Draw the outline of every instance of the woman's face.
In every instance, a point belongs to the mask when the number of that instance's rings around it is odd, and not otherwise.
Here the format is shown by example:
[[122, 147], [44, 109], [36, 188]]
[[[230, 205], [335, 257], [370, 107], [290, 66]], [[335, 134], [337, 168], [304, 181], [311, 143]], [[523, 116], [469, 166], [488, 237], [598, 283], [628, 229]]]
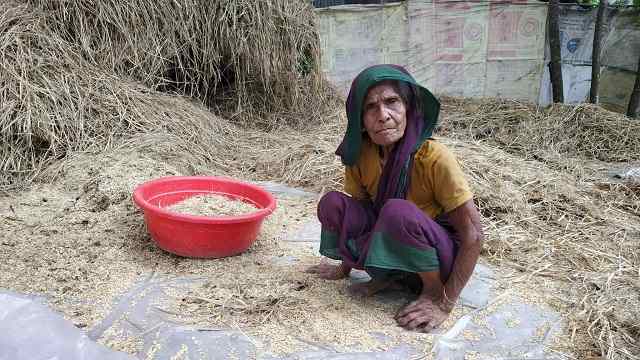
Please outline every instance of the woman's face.
[[383, 146], [391, 145], [395, 143], [403, 137], [406, 127], [406, 105], [402, 98], [393, 85], [388, 82], [381, 82], [370, 89], [365, 97], [363, 111], [363, 118], [364, 126], [371, 140], [376, 144]]

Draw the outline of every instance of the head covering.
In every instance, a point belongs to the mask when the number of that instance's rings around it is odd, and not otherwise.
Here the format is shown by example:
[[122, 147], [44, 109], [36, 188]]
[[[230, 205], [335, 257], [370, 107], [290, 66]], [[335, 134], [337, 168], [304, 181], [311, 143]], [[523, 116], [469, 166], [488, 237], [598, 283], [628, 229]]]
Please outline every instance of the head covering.
[[431, 92], [417, 83], [413, 77], [402, 66], [387, 64], [371, 66], [364, 70], [353, 80], [346, 104], [348, 124], [343, 140], [336, 151], [345, 166], [353, 166], [359, 158], [363, 139], [362, 128], [362, 115], [363, 103], [369, 89], [378, 83], [385, 80], [398, 80], [410, 84], [414, 92], [413, 97], [415, 104], [407, 104], [407, 123], [404, 135], [396, 144], [390, 154], [382, 173], [374, 205], [375, 210], [379, 210], [386, 200], [390, 198], [405, 198], [409, 183], [409, 170], [412, 165], [413, 156], [424, 141], [430, 138], [437, 122], [440, 108], [440, 104]]

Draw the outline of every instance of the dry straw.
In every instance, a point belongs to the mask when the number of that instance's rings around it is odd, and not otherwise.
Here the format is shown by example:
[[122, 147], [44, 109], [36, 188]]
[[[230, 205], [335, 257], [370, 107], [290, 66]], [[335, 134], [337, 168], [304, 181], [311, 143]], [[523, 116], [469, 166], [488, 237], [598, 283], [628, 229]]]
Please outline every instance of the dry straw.
[[[94, 151], [115, 146], [136, 134], [161, 135], [180, 140], [177, 145], [159, 138], [150, 148], [181, 147], [188, 157], [197, 157], [195, 164], [217, 160], [221, 152], [235, 151], [222, 145], [235, 137], [220, 136], [238, 130], [225, 121], [223, 126], [201, 106], [196, 106], [187, 99], [161, 94], [158, 90], [189, 96], [195, 101], [233, 112], [232, 120], [242, 126], [273, 128], [285, 125], [304, 126], [319, 119], [319, 115], [335, 98], [318, 75], [318, 47], [311, 9], [303, 1], [233, 1], [186, 3], [171, 1], [136, 2], [135, 6], [117, 2], [96, 0], [91, 2], [59, 1], [5, 2], [0, 7], [0, 64], [3, 68], [0, 98], [4, 108], [0, 117], [0, 186], [14, 184], [21, 179], [31, 179], [54, 160], [63, 158], [69, 153], [90, 149]], [[167, 156], [182, 156], [177, 152], [168, 152]]]
[[608, 359], [636, 359], [640, 354], [640, 346], [637, 341], [640, 337], [640, 260], [638, 249], [640, 245], [640, 193], [636, 185], [623, 183], [610, 178], [575, 170], [580, 167], [588, 167], [594, 158], [600, 160], [599, 167], [605, 172], [620, 165], [611, 161], [640, 160], [640, 123], [591, 105], [555, 106], [545, 109], [516, 101], [494, 100], [445, 99], [445, 119], [440, 130], [458, 140], [444, 140], [456, 153], [469, 177], [485, 220], [487, 235], [486, 256], [501, 264], [511, 264], [523, 272], [521, 281], [531, 281], [538, 276], [562, 283], [565, 291], [551, 295], [551, 301], [559, 305], [570, 321], [571, 331], [589, 342], [573, 344], [584, 356], [598, 352]]
[[229, 96], [240, 106], [255, 106], [269, 110], [292, 109], [309, 90], [307, 86], [301, 86], [301, 80], [317, 81], [318, 39], [309, 2], [280, 0], [262, 1], [242, 0], [224, 1], [189, 0], [185, 1], [161, 0], [144, 0], [131, 3], [109, 0], [71, 1], [45, 0], [28, 0], [37, 13], [42, 13], [51, 29], [71, 44], [75, 44], [80, 55], [121, 76], [132, 77], [153, 89], [173, 91], [201, 99], [210, 105], [218, 104], [219, 97]]
[[450, 130], [466, 137], [478, 140], [486, 140], [510, 152], [525, 156], [527, 158], [545, 157], [545, 153], [552, 153], [585, 159], [595, 159], [608, 162], [640, 160], [640, 122], [632, 120], [621, 114], [609, 111], [591, 104], [581, 104], [577, 106], [563, 105], [556, 105], [543, 109], [527, 103], [510, 100], [471, 100], [449, 99], [448, 107], [455, 112], [455, 116], [450, 116], [443, 126], [443, 130]]
[[[67, 183], [78, 183], [90, 165], [112, 164], [112, 159], [95, 154], [106, 148], [117, 148], [116, 154], [134, 154], [115, 158], [123, 167], [149, 177], [145, 167], [162, 162], [170, 173], [216, 172], [244, 178], [277, 181], [317, 190], [340, 188], [342, 168], [333, 154], [346, 121], [335, 109], [335, 95], [325, 91], [317, 76], [317, 41], [307, 3], [290, 1], [223, 1], [211, 2], [139, 1], [134, 5], [111, 1], [42, 1], [0, 3], [0, 100], [4, 106], [0, 115], [0, 186], [41, 175], [40, 180], [57, 176]], [[610, 167], [609, 162], [640, 160], [640, 124], [624, 117], [590, 105], [542, 107], [506, 100], [479, 101], [450, 99], [444, 102], [445, 118], [440, 132], [454, 139], [445, 141], [460, 158], [470, 179], [484, 216], [487, 233], [486, 257], [524, 271], [521, 281], [547, 278], [567, 286], [555, 299], [569, 317], [578, 337], [589, 341], [578, 349], [600, 353], [608, 359], [639, 358], [640, 316], [638, 187], [585, 175], [586, 163], [595, 159]], [[231, 123], [210, 113], [202, 103], [234, 110]], [[170, 91], [186, 96], [168, 95], [157, 90]], [[123, 174], [106, 174], [116, 181]], [[83, 160], [83, 152], [95, 153]]]

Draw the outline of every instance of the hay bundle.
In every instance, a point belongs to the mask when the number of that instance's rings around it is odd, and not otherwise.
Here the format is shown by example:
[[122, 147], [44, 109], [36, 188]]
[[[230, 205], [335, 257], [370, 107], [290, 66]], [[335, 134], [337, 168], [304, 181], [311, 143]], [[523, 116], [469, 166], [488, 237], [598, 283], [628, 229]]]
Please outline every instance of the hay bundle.
[[0, 94], [3, 110], [0, 116], [1, 141], [0, 150], [0, 184], [7, 185], [19, 179], [31, 179], [45, 166], [76, 151], [88, 150], [99, 151], [105, 148], [117, 146], [130, 137], [142, 133], [165, 133], [175, 141], [158, 140], [151, 148], [164, 147], [168, 156], [180, 156], [180, 152], [197, 155], [203, 160], [216, 158], [215, 154], [229, 138], [215, 135], [231, 135], [235, 130], [227, 122], [223, 122], [204, 109], [183, 98], [160, 94], [136, 83], [118, 77], [93, 65], [71, 50], [73, 46], [50, 30], [42, 15], [30, 11], [27, 5], [11, 3], [0, 5], [0, 38], [3, 73], [3, 88]]
[[228, 98], [240, 110], [245, 111], [249, 108], [271, 111], [282, 109], [291, 109], [304, 104], [301, 100], [318, 82], [318, 38], [314, 25], [312, 8], [308, 2], [284, 0], [266, 1], [217, 1], [195, 0], [184, 1], [162, 0], [144, 0], [131, 3], [109, 0], [71, 1], [45, 0], [27, 0], [40, 12], [47, 15], [46, 20], [53, 31], [72, 44], [77, 45], [77, 50], [83, 57], [116, 74], [133, 78], [156, 90], [171, 91], [198, 98], [209, 105], [217, 105], [223, 97]]
[[621, 114], [615, 113], [591, 104], [581, 104], [577, 106], [563, 105], [555, 105], [543, 110], [533, 105], [510, 100], [467, 100], [445, 99], [445, 109], [456, 113], [444, 122], [441, 128], [444, 134], [454, 132], [465, 137], [477, 140], [485, 140], [498, 145], [510, 152], [523, 155], [527, 158], [554, 158], [560, 155], [585, 159], [594, 159], [611, 162], [640, 160], [640, 122], [634, 121]]
[[[90, 150], [96, 153], [110, 147], [127, 146], [135, 148], [144, 146], [164, 158], [181, 158], [195, 169], [206, 164], [229, 170], [224, 163], [237, 149], [230, 139], [238, 139], [236, 127], [214, 116], [201, 106], [181, 97], [166, 95], [155, 90], [173, 90], [209, 102], [226, 96], [244, 112], [240, 119], [270, 122], [263, 111], [272, 110], [274, 126], [283, 122], [304, 123], [310, 119], [316, 121], [333, 96], [328, 92], [315, 94], [312, 90], [327, 91], [327, 87], [317, 87], [316, 58], [317, 43], [307, 6], [299, 2], [205, 2], [180, 5], [176, 2], [137, 2], [135, 6], [106, 1], [83, 2], [34, 1], [27, 3], [16, 1], [0, 4], [0, 64], [3, 74], [0, 102], [4, 105], [0, 120], [0, 186], [35, 177], [45, 166], [74, 152]], [[298, 112], [288, 111], [301, 101], [303, 88], [306, 95], [319, 95], [306, 100], [311, 112], [300, 106]], [[147, 134], [140, 140], [126, 140], [140, 134]]]

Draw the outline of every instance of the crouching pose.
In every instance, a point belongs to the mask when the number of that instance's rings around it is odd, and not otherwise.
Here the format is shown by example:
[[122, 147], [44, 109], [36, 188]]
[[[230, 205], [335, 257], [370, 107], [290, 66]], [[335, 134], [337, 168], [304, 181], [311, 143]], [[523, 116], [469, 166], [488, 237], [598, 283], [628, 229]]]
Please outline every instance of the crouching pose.
[[329, 192], [323, 196], [318, 205], [318, 217], [322, 226], [320, 252], [326, 257], [341, 261], [339, 265], [324, 263], [310, 267], [307, 271], [326, 279], [340, 279], [348, 276], [352, 268], [365, 270], [372, 278], [368, 283], [352, 285], [352, 290], [363, 295], [371, 295], [380, 290], [400, 284], [416, 292], [419, 297], [396, 314], [397, 323], [406, 329], [428, 331], [438, 326], [447, 318], [474, 269], [482, 247], [482, 232], [479, 213], [472, 200], [473, 196], [455, 157], [446, 147], [431, 138], [439, 114], [440, 104], [427, 89], [419, 85], [404, 68], [394, 65], [376, 65], [361, 72], [353, 82], [346, 103], [348, 126], [342, 142], [336, 151], [345, 166], [344, 192]]

